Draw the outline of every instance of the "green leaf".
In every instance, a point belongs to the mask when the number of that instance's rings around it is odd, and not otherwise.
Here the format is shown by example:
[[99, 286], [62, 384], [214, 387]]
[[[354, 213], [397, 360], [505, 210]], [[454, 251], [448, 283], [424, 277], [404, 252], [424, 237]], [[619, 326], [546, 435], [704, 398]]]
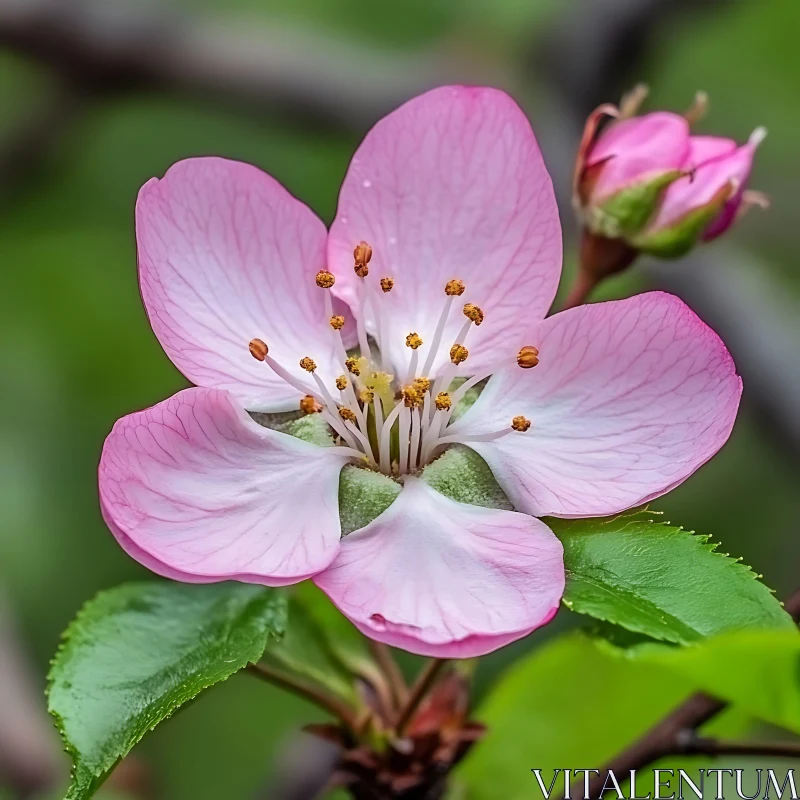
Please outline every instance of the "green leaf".
[[639, 645], [623, 650], [608, 646], [609, 652], [628, 661], [663, 667], [692, 681], [701, 689], [725, 700], [768, 722], [784, 727], [796, 733], [800, 733], [800, 631], [787, 629], [774, 631], [747, 630], [725, 634], [693, 646], [680, 648], [646, 644]]
[[380, 680], [378, 669], [371, 656], [365, 639], [358, 631], [338, 610], [322, 591], [309, 581], [294, 587], [289, 603], [289, 615], [286, 636], [265, 654], [264, 660], [282, 670], [305, 677], [352, 703], [357, 703], [356, 675], [372, 681]]
[[237, 583], [194, 585], [165, 582], [127, 584], [101, 593], [85, 605], [68, 628], [49, 674], [49, 707], [73, 761], [72, 780], [67, 800], [90, 798], [118, 761], [150, 730], [204, 690], [260, 658], [271, 637], [283, 635], [286, 613], [285, 596], [277, 590]]
[[771, 592], [746, 565], [719, 552], [706, 536], [697, 535], [666, 523], [656, 522], [650, 512], [644, 510], [602, 519], [565, 520], [550, 518], [545, 520], [564, 544], [567, 581], [564, 602], [570, 609], [661, 641], [684, 645], [727, 631], [747, 628], [790, 629], [795, 624]]
[[[693, 681], [657, 664], [638, 663], [616, 657], [579, 634], [570, 634], [551, 641], [518, 662], [502, 675], [474, 715], [488, 726], [487, 737], [475, 747], [455, 775], [467, 784], [469, 800], [525, 800], [541, 796], [531, 769], [539, 768], [548, 784], [554, 769], [601, 767], [696, 690]], [[745, 727], [741, 716], [727, 712], [706, 732], [738, 736]], [[563, 797], [563, 776], [559, 777], [553, 797]]]

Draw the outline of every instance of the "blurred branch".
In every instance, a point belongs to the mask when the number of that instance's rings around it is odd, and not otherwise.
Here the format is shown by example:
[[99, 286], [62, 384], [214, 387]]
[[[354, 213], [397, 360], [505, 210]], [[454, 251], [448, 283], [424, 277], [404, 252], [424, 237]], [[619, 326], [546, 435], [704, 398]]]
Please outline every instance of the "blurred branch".
[[289, 28], [251, 22], [237, 27], [221, 20], [187, 17], [154, 4], [87, 0], [0, 0], [0, 44], [36, 60], [85, 91], [111, 93], [145, 89], [183, 92], [225, 104], [234, 103], [248, 108], [299, 116], [307, 120], [360, 131], [410, 96], [448, 80], [448, 65], [431, 52], [390, 55], [386, 51]]
[[653, 41], [667, 23], [674, 22], [683, 14], [695, 14], [699, 11], [717, 11], [734, 0], [727, 3], [716, 0], [593, 0], [589, 2], [564, 2], [564, 11], [558, 22], [545, 36], [535, 40], [530, 59], [531, 64], [570, 105], [581, 122], [592, 109], [604, 102], [615, 101], [638, 80], [644, 57], [651, 49]]
[[4, 199], [16, 186], [21, 184], [57, 151], [65, 136], [71, 131], [73, 123], [79, 118], [84, 109], [84, 98], [69, 85], [59, 82], [43, 101], [16, 123], [0, 142], [0, 201]]
[[53, 788], [66, 773], [55, 732], [42, 708], [40, 691], [30, 679], [27, 661], [16, 636], [6, 604], [0, 595], [0, 787], [7, 786], [20, 797], [25, 798]]

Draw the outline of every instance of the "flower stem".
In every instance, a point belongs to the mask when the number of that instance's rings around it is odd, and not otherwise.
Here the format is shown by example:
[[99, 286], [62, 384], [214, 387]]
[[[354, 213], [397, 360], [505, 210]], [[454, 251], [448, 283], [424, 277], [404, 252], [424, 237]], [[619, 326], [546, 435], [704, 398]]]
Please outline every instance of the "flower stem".
[[351, 731], [356, 732], [358, 728], [355, 711], [342, 700], [311, 683], [276, 669], [263, 663], [250, 663], [247, 667], [248, 672], [274, 685], [287, 690], [315, 704], [338, 719], [348, 727]]
[[444, 667], [449, 663], [449, 659], [431, 659], [421, 672], [413, 686], [409, 698], [398, 719], [396, 726], [396, 732], [399, 738], [403, 735], [409, 723], [418, 709], [420, 704], [434, 684]]
[[408, 688], [397, 663], [387, 645], [368, 638], [368, 646], [377, 664], [387, 679], [395, 709], [399, 709], [408, 701]]

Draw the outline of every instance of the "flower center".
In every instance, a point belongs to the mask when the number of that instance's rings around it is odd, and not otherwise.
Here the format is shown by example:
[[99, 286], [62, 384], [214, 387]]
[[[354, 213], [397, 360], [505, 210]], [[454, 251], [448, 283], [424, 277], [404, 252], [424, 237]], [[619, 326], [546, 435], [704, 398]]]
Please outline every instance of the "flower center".
[[[368, 278], [372, 249], [365, 241], [354, 248], [354, 271], [359, 279], [358, 292], [362, 313], [356, 321], [360, 354], [356, 356], [346, 352], [341, 333], [346, 321], [343, 315], [334, 315], [331, 292], [336, 277], [324, 269], [316, 275], [316, 284], [325, 294], [325, 311], [342, 371], [329, 388], [317, 374], [317, 366], [311, 356], [304, 356], [298, 364], [309, 376], [308, 381], [296, 377], [270, 356], [268, 344], [259, 338], [249, 342], [250, 353], [303, 395], [298, 407], [306, 414], [321, 413], [340, 440], [337, 445], [386, 475], [395, 476], [416, 472], [439, 455], [443, 446], [457, 442], [496, 440], [504, 436], [529, 430], [531, 422], [523, 416], [516, 416], [502, 429], [469, 437], [448, 435], [448, 428], [454, 411], [469, 390], [499, 369], [516, 363], [519, 368], [528, 369], [538, 365], [538, 349], [526, 345], [517, 354], [473, 375], [456, 388], [454, 382], [459, 366], [468, 361], [469, 351], [465, 344], [472, 327], [481, 325], [486, 317], [480, 307], [470, 302], [462, 306], [464, 321], [449, 349], [449, 361], [436, 379], [428, 377], [438, 354], [443, 346], [444, 334], [456, 300], [467, 290], [464, 282], [456, 278], [447, 282], [444, 288], [444, 304], [428, 349], [417, 332], [410, 331], [403, 342], [409, 353], [407, 366], [400, 376], [389, 373], [391, 349], [403, 343], [390, 341], [387, 324], [389, 309], [385, 298], [396, 284], [392, 277], [382, 277], [374, 287]], [[375, 337], [368, 337], [364, 320], [368, 308], [375, 324]]]

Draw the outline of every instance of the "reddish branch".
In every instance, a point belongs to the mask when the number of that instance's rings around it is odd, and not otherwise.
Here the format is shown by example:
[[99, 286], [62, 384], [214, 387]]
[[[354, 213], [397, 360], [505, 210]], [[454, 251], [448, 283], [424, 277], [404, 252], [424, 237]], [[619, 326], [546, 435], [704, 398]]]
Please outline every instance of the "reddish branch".
[[[592, 774], [588, 787], [588, 798], [601, 798], [608, 773], [612, 771], [617, 775], [628, 774], [630, 770], [642, 769], [664, 757], [689, 754], [714, 756], [724, 754], [797, 756], [800, 752], [795, 744], [728, 742], [697, 736], [697, 730], [727, 708], [729, 704], [704, 693], [697, 693], [669, 714], [626, 750], [613, 759], [599, 774]], [[800, 590], [797, 590], [784, 604], [787, 611], [796, 621], [800, 621]]]

